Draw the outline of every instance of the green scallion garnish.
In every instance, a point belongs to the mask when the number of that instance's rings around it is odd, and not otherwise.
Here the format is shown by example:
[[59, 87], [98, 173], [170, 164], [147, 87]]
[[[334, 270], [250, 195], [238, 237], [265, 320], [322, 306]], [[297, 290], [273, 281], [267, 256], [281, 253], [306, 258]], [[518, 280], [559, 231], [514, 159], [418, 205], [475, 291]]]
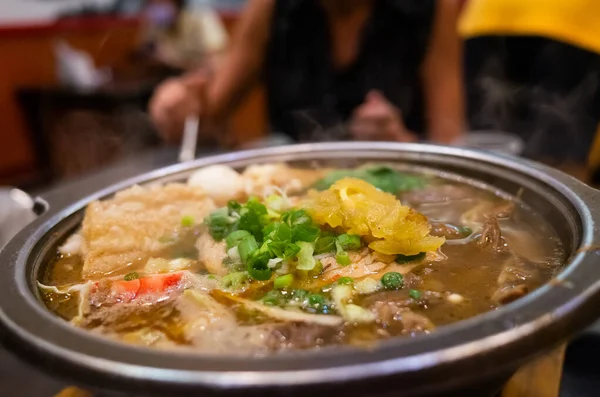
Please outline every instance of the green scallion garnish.
[[282, 289], [287, 288], [291, 286], [294, 280], [294, 278], [292, 274], [288, 274], [286, 275], [280, 276], [274, 279], [274, 288], [278, 289]]

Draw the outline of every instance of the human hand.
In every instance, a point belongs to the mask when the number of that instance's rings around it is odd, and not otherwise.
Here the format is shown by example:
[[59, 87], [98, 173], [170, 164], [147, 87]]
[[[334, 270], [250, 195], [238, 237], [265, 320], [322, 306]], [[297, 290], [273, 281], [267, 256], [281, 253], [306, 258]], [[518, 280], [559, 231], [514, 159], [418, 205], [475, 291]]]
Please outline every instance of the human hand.
[[369, 140], [373, 141], [378, 140], [388, 141], [411, 142], [417, 141], [417, 136], [405, 127], [400, 111], [392, 104], [378, 91], [372, 91], [367, 94], [364, 103], [355, 110], [349, 126], [352, 136], [358, 140]]
[[201, 74], [196, 72], [196, 73], [177, 78], [169, 79], [162, 83], [156, 90], [149, 104], [149, 110], [151, 118], [163, 139], [170, 142], [177, 142], [181, 139], [186, 118], [193, 115], [201, 116], [202, 111], [206, 104], [206, 89], [208, 80], [205, 74]]

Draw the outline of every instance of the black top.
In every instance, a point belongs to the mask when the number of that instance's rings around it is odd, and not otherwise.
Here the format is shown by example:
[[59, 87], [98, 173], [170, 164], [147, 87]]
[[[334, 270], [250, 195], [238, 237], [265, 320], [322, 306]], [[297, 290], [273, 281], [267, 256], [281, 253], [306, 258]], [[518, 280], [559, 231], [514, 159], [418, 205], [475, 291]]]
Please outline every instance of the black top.
[[335, 70], [332, 63], [330, 35], [325, 11], [318, 0], [277, 0], [273, 14], [270, 41], [268, 46], [263, 79], [267, 89], [269, 116], [272, 130], [287, 134], [298, 140], [328, 140], [349, 138], [344, 123], [351, 115], [353, 110], [363, 103], [367, 93], [374, 89], [380, 90], [386, 98], [401, 110], [405, 123], [410, 130], [420, 133], [424, 130], [420, 69], [429, 39], [435, 8], [435, 0], [377, 0], [370, 18], [366, 25], [356, 60], [343, 70]]

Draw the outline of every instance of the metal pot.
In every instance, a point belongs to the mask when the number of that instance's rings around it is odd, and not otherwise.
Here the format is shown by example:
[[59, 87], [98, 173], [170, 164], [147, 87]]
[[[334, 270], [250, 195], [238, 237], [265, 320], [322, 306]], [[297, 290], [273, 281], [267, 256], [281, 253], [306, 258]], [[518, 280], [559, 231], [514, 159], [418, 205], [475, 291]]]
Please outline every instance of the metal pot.
[[[77, 202], [66, 205], [50, 202], [48, 211], [11, 241], [0, 255], [0, 320], [9, 337], [9, 345], [24, 357], [48, 370], [67, 375], [85, 384], [117, 390], [134, 390], [142, 394], [170, 396], [192, 392], [202, 395], [304, 396], [308, 393], [359, 396], [381, 396], [480, 395], [497, 390], [516, 368], [530, 358], [560, 343], [593, 322], [600, 313], [600, 193], [570, 177], [553, 169], [520, 159], [457, 148], [391, 143], [330, 143], [287, 146], [226, 154], [168, 167], [117, 184]], [[352, 165], [366, 161], [398, 162], [416, 167], [428, 167], [482, 181], [519, 197], [548, 220], [561, 238], [567, 253], [564, 270], [553, 281], [520, 300], [494, 311], [441, 328], [430, 335], [389, 340], [368, 351], [345, 347], [259, 358], [229, 358], [150, 350], [116, 343], [75, 328], [46, 310], [35, 287], [35, 281], [56, 246], [82, 219], [82, 211], [90, 201], [105, 198], [133, 184], [181, 180], [199, 167], [218, 163], [240, 168], [251, 164], [278, 161], [305, 162], [317, 161], [322, 164]]]

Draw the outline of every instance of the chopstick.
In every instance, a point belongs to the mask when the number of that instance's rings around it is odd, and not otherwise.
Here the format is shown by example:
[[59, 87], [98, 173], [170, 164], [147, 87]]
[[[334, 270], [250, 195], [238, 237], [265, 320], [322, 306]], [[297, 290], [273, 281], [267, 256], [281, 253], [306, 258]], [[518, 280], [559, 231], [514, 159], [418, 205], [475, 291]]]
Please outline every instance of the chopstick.
[[194, 159], [196, 154], [196, 148], [198, 136], [199, 122], [199, 116], [188, 116], [185, 121], [182, 141], [180, 149], [179, 158], [179, 162], [185, 162], [190, 161]]

